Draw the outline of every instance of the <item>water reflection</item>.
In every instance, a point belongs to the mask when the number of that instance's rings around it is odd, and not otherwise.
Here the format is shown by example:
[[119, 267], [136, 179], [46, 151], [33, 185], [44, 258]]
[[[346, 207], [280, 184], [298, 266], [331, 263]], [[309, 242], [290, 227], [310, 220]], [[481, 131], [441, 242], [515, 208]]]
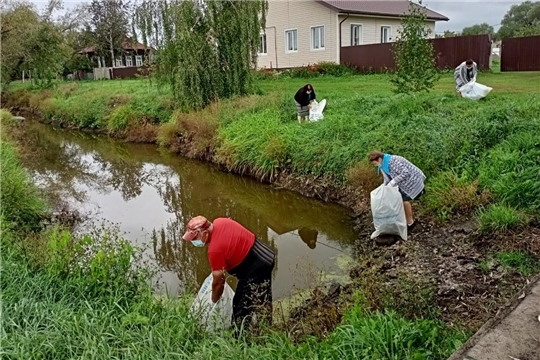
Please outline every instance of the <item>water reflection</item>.
[[99, 211], [99, 216], [120, 225], [129, 240], [137, 244], [150, 243], [149, 255], [158, 262], [164, 286], [158, 290], [174, 293], [184, 290], [186, 285], [199, 285], [210, 272], [205, 250], [195, 248], [181, 239], [184, 227], [192, 216], [202, 214], [209, 218], [230, 217], [240, 222], [276, 251], [277, 255], [273, 291], [276, 298], [287, 296], [295, 286], [302, 287], [306, 271], [297, 269], [304, 267], [337, 271], [335, 258], [348, 250], [348, 246], [355, 238], [348, 212], [340, 206], [315, 201], [287, 191], [279, 191], [251, 180], [220, 172], [216, 167], [184, 159], [159, 150], [152, 145], [128, 144], [90, 134], [67, 131], [32, 122], [28, 123], [28, 143], [36, 155], [28, 164], [38, 183], [60, 193], [86, 209]]

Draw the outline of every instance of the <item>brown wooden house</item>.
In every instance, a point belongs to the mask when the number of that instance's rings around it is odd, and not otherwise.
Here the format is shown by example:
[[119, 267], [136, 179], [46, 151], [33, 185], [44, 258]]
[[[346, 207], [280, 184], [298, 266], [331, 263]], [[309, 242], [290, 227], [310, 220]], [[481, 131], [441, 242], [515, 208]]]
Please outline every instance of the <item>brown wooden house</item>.
[[94, 79], [113, 79], [134, 77], [137, 75], [146, 75], [148, 71], [148, 64], [152, 62], [155, 50], [152, 48], [146, 48], [142, 43], [136, 43], [126, 40], [122, 45], [122, 52], [115, 52], [115, 58], [111, 60], [109, 51], [101, 55], [98, 55], [96, 47], [92, 46], [82, 49], [79, 54], [87, 56], [92, 62], [94, 67], [93, 76]]

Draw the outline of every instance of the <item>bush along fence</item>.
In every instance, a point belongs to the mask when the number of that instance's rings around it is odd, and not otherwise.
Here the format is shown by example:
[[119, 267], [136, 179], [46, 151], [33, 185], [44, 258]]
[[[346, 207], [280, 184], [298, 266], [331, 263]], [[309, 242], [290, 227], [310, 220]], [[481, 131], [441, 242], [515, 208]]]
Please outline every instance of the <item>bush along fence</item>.
[[[442, 69], [455, 68], [462, 62], [471, 57], [478, 65], [479, 69], [488, 70], [491, 65], [491, 37], [488, 35], [476, 35], [448, 38], [442, 38], [426, 40], [434, 43], [433, 44], [437, 61], [437, 68]], [[376, 44], [352, 46], [340, 47], [340, 63], [354, 68], [361, 72], [379, 72], [394, 71], [396, 68], [393, 51], [393, 43], [386, 43], [382, 44]]]

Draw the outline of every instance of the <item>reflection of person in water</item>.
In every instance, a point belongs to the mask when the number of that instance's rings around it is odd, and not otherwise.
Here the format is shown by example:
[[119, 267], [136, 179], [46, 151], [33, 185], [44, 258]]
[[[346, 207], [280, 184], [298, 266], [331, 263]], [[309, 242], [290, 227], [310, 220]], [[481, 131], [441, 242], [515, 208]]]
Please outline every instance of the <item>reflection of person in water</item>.
[[310, 249], [315, 249], [318, 235], [318, 231], [313, 229], [307, 228], [303, 228], [299, 230], [298, 229], [298, 233], [303, 242], [305, 242]]

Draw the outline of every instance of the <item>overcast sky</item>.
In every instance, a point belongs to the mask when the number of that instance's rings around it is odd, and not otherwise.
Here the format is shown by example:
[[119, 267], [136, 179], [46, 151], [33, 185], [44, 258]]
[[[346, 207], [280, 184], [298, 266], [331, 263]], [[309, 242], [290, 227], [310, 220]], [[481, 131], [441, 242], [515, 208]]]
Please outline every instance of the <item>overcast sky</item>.
[[[496, 25], [494, 30], [497, 30], [502, 18], [512, 5], [521, 3], [523, 1], [491, 0], [476, 0], [462, 1], [440, 0], [424, 0], [425, 5], [429, 8], [444, 15], [450, 19], [448, 22], [437, 22], [436, 28], [436, 32], [440, 33], [446, 30], [459, 31], [464, 27], [485, 22], [491, 25]], [[64, 2], [66, 8], [72, 7], [86, 1], [68, 0]], [[47, 0], [32, 0], [37, 6], [41, 7], [47, 4]]]

